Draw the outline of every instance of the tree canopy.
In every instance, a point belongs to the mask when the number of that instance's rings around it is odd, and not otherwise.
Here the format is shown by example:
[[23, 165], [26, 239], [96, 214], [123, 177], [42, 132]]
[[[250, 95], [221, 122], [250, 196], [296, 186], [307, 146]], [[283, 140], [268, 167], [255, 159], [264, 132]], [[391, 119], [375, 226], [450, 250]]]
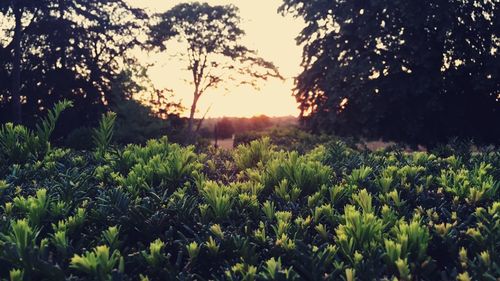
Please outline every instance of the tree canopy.
[[[96, 120], [105, 109], [111, 90], [111, 85], [123, 69], [123, 65], [132, 63], [127, 55], [128, 50], [141, 43], [136, 39], [143, 29], [147, 16], [142, 10], [133, 8], [125, 0], [102, 0], [94, 1], [72, 0], [46, 0], [42, 1], [26, 0], [8, 0], [1, 3], [2, 21], [9, 23], [20, 10], [23, 18], [13, 26], [8, 25], [2, 26], [3, 37], [0, 46], [0, 85], [7, 85], [15, 76], [12, 69], [19, 65], [21, 78], [19, 88], [22, 103], [23, 115], [26, 123], [43, 112], [58, 100], [67, 99], [74, 101], [73, 118], [68, 119], [73, 127]], [[12, 95], [16, 87], [2, 87], [0, 89], [0, 111], [11, 113]], [[20, 57], [18, 62], [15, 58], [16, 29], [20, 34]], [[2, 114], [1, 122], [13, 114]]]
[[480, 1], [459, 0], [355, 1], [325, 0], [310, 1], [302, 0], [285, 0], [280, 11], [305, 18], [306, 25], [297, 40], [299, 44], [303, 44], [303, 72], [298, 76], [295, 95], [303, 114], [309, 125], [318, 130], [370, 138], [381, 138], [412, 143], [431, 144], [455, 136], [495, 142], [500, 141], [500, 131], [494, 128], [500, 121], [500, 67], [500, 34], [499, 5], [492, 0]]
[[223, 84], [231, 81], [241, 84], [247, 84], [256, 85], [256, 80], [265, 80], [270, 77], [281, 78], [277, 68], [272, 63], [261, 58], [253, 51], [244, 46], [240, 42], [244, 32], [240, 27], [239, 9], [233, 5], [210, 5], [206, 3], [193, 2], [179, 4], [166, 12], [158, 15], [158, 23], [151, 28], [149, 45], [153, 49], [164, 50], [168, 48], [168, 42], [175, 38], [185, 43], [186, 50], [183, 54], [188, 63], [188, 70], [192, 73], [193, 95], [193, 102], [191, 107], [188, 130], [192, 131], [198, 100], [209, 88], [216, 88]]

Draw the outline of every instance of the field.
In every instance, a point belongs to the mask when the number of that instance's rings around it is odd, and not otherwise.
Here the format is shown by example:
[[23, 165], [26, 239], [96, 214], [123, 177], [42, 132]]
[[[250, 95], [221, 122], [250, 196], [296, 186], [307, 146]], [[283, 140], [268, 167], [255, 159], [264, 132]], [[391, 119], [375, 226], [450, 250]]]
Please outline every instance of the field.
[[48, 140], [62, 107], [56, 110], [33, 131], [21, 126], [7, 125], [0, 128], [0, 278], [14, 280], [370, 280], [497, 280], [500, 276], [500, 152], [495, 150], [484, 150], [473, 153], [444, 152], [440, 153], [416, 152], [410, 153], [394, 149], [373, 152], [356, 150], [339, 141], [332, 141], [302, 153], [288, 151], [274, 145], [270, 139], [264, 138], [228, 151], [224, 149], [185, 147], [169, 142], [167, 137], [150, 141], [145, 145], [111, 146], [113, 115], [106, 116], [94, 133], [94, 150], [82, 151], [51, 147]]

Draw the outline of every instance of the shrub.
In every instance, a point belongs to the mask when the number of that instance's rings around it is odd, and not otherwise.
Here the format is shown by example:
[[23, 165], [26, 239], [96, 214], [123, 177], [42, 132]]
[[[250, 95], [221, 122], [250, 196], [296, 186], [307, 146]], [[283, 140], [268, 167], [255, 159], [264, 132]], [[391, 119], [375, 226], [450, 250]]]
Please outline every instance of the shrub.
[[66, 109], [72, 106], [72, 103], [67, 101], [63, 101], [55, 104], [54, 108], [48, 112], [47, 116], [36, 125], [36, 130], [31, 130], [21, 125], [15, 125], [11, 123], [8, 123], [0, 127], [0, 166], [15, 164], [21, 164], [25, 163], [29, 160], [37, 160], [44, 156], [50, 149], [50, 144], [49, 139], [55, 128], [56, 123], [61, 113]]
[[272, 189], [277, 186], [285, 184], [290, 186], [291, 190], [297, 188], [302, 191], [301, 195], [309, 195], [320, 189], [324, 185], [329, 185], [333, 174], [331, 168], [322, 164], [318, 161], [308, 161], [307, 157], [301, 156], [296, 152], [290, 152], [286, 153], [282, 153], [277, 157], [266, 164], [262, 176], [262, 183], [266, 189]]
[[96, 279], [101, 280], [110, 280], [112, 270], [119, 266], [119, 271], [124, 272], [124, 264], [123, 259], [120, 255], [116, 250], [111, 253], [109, 247], [105, 246], [98, 246], [91, 251], [92, 252], [87, 251], [82, 255], [76, 255], [71, 258], [70, 266], [76, 270], [87, 274]]
[[316, 146], [330, 141], [333, 137], [325, 135], [315, 135], [307, 132], [296, 127], [291, 126], [289, 127], [276, 127], [265, 130], [257, 131], [250, 131], [236, 134], [234, 141], [234, 145], [237, 146], [243, 144], [248, 144], [253, 141], [268, 137], [271, 143], [281, 149], [290, 151], [295, 150], [301, 153], [304, 153], [316, 147]]
[[[500, 274], [500, 213], [498, 165], [500, 156], [496, 150], [479, 151], [466, 157], [436, 155], [425, 152], [405, 152], [395, 149], [373, 152], [355, 150], [340, 142], [329, 142], [304, 154], [294, 151], [277, 151], [271, 140], [260, 140], [240, 147], [232, 152], [210, 149], [204, 154], [196, 153], [194, 148], [171, 143], [165, 138], [148, 141], [145, 145], [110, 146], [111, 127], [107, 120], [99, 129], [99, 153], [52, 148], [44, 141], [41, 146], [28, 147], [41, 139], [37, 133], [20, 126], [2, 132], [15, 137], [1, 163], [14, 163], [0, 173], [0, 279], [24, 280], [360, 280], [495, 280]], [[9, 153], [18, 149], [22, 157]]]
[[274, 148], [270, 143], [269, 138], [262, 138], [264, 139], [256, 140], [251, 142], [247, 145], [239, 145], [233, 153], [234, 160], [237, 167], [241, 170], [243, 170], [251, 168], [255, 168], [259, 163], [266, 164], [270, 159], [273, 152]]

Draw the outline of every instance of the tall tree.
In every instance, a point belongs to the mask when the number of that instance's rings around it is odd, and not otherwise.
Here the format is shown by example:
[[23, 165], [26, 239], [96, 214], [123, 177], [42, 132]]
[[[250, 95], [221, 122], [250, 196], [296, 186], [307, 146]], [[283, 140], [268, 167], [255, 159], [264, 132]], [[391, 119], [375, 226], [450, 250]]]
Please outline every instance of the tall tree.
[[15, 20], [15, 24], [13, 44], [14, 53], [12, 75], [12, 101], [13, 105], [14, 121], [18, 123], [22, 123], [21, 100], [20, 95], [21, 63], [21, 57], [22, 19], [23, 9], [18, 1], [19, 0], [14, 0], [12, 4], [12, 8]]
[[491, 0], [482, 1], [462, 0], [355, 1], [327, 0], [310, 1], [300, 0], [285, 0], [280, 11], [303, 17], [307, 24], [298, 38], [298, 43], [304, 45], [303, 62], [304, 71], [297, 78], [296, 97], [309, 124], [313, 127], [343, 135], [354, 135], [371, 138], [382, 138], [399, 141], [430, 144], [445, 140], [451, 136], [473, 137], [481, 141], [499, 141], [500, 137], [498, 130], [491, 130], [491, 124], [500, 123], [500, 113], [498, 97], [500, 90], [500, 79], [498, 67], [500, 49], [498, 12], [499, 6]]
[[153, 49], [166, 50], [168, 42], [172, 39], [178, 39], [186, 44], [186, 51], [182, 54], [188, 61], [188, 70], [192, 73], [193, 95], [193, 101], [191, 106], [188, 127], [189, 132], [193, 131], [194, 118], [200, 97], [209, 89], [216, 88], [223, 82], [234, 81], [256, 85], [257, 80], [265, 80], [271, 77], [281, 78], [277, 69], [272, 63], [257, 56], [255, 52], [241, 45], [240, 41], [245, 32], [240, 27], [240, 19], [237, 8], [233, 5], [220, 5], [212, 6], [206, 3], [195, 2], [179, 4], [163, 14], [158, 15], [159, 22], [151, 28], [150, 37], [150, 44]]
[[[133, 8], [124, 0], [98, 0], [94, 1], [74, 0], [45, 0], [44, 5], [37, 6], [36, 15], [24, 29], [21, 45], [26, 47], [20, 58], [22, 76], [20, 96], [23, 100], [23, 109], [28, 122], [51, 106], [56, 101], [64, 98], [74, 101], [75, 107], [65, 120], [68, 125], [76, 126], [95, 121], [107, 105], [111, 90], [111, 85], [121, 71], [124, 65], [134, 63], [128, 53], [133, 47], [140, 45], [138, 39], [145, 25], [146, 15], [142, 10]], [[0, 74], [0, 86], [11, 79], [13, 73], [9, 70], [13, 60], [13, 48], [9, 44], [2, 46], [2, 61], [7, 62]], [[16, 92], [0, 87], [0, 91], [3, 97], [2, 107], [10, 103], [5, 97], [13, 96]], [[5, 10], [4, 17], [13, 18], [12, 12]], [[22, 0], [26, 3], [41, 3], [44, 1]], [[12, 36], [12, 32], [7, 32], [7, 36]]]
[[21, 93], [20, 95], [21, 87], [21, 66], [22, 62], [21, 59], [23, 50], [22, 47], [22, 42], [24, 30], [23, 19], [27, 16], [36, 16], [38, 10], [47, 4], [45, 0], [40, 1], [20, 0], [7, 0], [0, 2], [0, 14], [13, 17], [14, 24], [12, 40], [4, 49], [8, 50], [11, 49], [13, 54], [12, 58], [11, 83], [11, 93], [13, 122], [22, 123]]

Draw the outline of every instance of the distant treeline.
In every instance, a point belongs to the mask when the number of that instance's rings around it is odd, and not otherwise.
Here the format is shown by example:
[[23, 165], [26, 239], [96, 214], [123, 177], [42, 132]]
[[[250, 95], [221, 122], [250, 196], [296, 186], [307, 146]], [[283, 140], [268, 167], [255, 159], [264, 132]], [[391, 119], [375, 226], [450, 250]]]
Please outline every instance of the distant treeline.
[[211, 118], [204, 120], [200, 133], [203, 137], [214, 138], [229, 138], [236, 134], [253, 131], [261, 131], [273, 127], [286, 127], [298, 125], [298, 118], [293, 116], [277, 117], [269, 117], [265, 115], [259, 115], [261, 116], [247, 117], [231, 117]]

